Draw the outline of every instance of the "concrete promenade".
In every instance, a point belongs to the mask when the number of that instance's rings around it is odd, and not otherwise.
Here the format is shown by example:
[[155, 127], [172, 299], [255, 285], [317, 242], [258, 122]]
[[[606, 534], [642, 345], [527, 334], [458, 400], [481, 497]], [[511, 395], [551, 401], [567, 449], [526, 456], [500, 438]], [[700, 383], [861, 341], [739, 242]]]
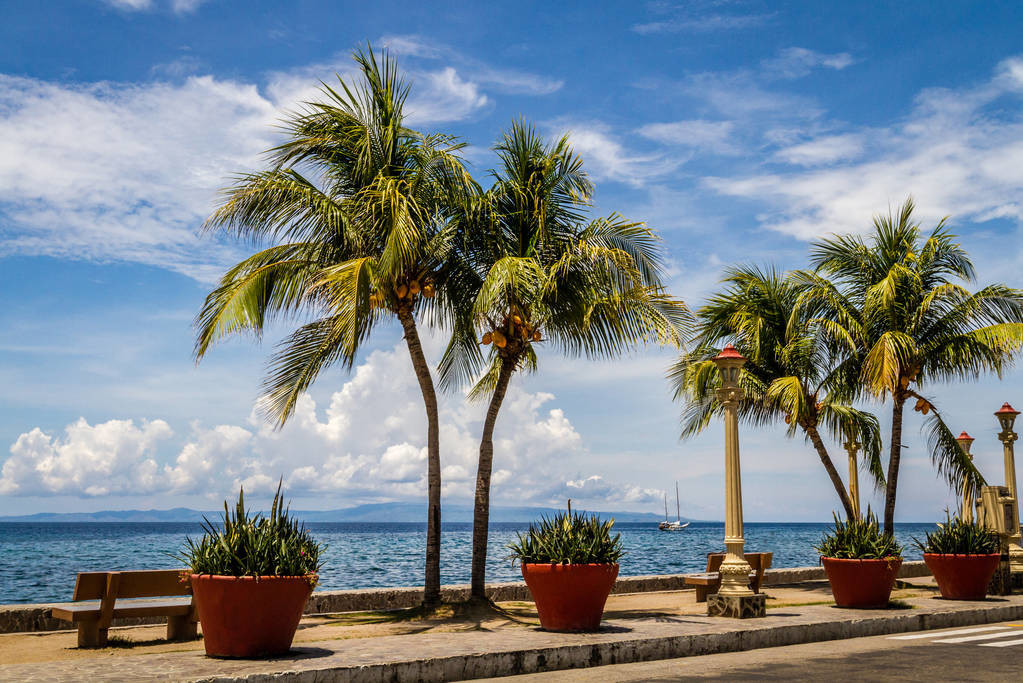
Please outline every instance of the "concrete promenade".
[[[315, 591], [306, 606], [305, 614], [314, 614], [375, 610], [394, 610], [414, 607], [421, 602], [423, 588], [419, 587]], [[36, 631], [53, 631], [67, 628], [67, 624], [49, 617], [50, 609], [59, 603], [0, 605], [0, 634]], [[684, 590], [686, 573], [665, 575], [619, 576], [613, 590], [615, 594]], [[785, 585], [826, 579], [823, 567], [810, 567], [770, 569], [765, 572], [764, 585]], [[532, 600], [524, 581], [488, 584], [488, 596], [496, 602]], [[904, 562], [899, 571], [899, 578], [904, 579], [930, 575], [923, 561]], [[465, 600], [469, 594], [469, 585], [442, 586], [442, 599], [446, 602]], [[115, 619], [113, 625], [119, 626], [161, 623], [161, 618]]]
[[[844, 610], [832, 606], [826, 582], [770, 589], [767, 618], [741, 621], [703, 616], [691, 590], [612, 596], [602, 631], [592, 634], [553, 634], [539, 630], [529, 615], [529, 606], [516, 603], [503, 604], [522, 617], [499, 627], [486, 620], [453, 623], [444, 628], [410, 626], [402, 635], [361, 635], [348, 631], [323, 640], [297, 639], [295, 651], [287, 658], [255, 661], [207, 659], [195, 642], [188, 651], [162, 651], [143, 654], [129, 644], [97, 651], [73, 652], [74, 657], [0, 665], [0, 680], [41, 681], [173, 680], [178, 681], [377, 681], [460, 680], [684, 657], [929, 629], [948, 628], [1023, 619], [1023, 596], [992, 598], [979, 602], [942, 601], [927, 580], [903, 587], [896, 593], [897, 607], [885, 610]], [[42, 648], [46, 639], [66, 638], [70, 646], [73, 634], [0, 635], [0, 662], [5, 651], [14, 652], [15, 639], [36, 638], [35, 649]], [[136, 630], [158, 631], [156, 626], [117, 630], [123, 640]]]

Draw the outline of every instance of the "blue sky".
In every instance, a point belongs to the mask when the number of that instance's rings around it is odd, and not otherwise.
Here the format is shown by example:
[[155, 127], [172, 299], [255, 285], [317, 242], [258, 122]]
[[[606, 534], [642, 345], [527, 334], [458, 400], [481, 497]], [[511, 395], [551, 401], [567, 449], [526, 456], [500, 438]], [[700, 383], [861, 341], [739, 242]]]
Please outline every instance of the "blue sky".
[[[516, 117], [527, 117], [546, 135], [568, 134], [597, 185], [597, 212], [618, 211], [660, 230], [669, 253], [671, 289], [696, 308], [731, 262], [773, 263], [783, 269], [804, 266], [809, 240], [833, 232], [866, 231], [872, 215], [913, 195], [925, 226], [947, 215], [978, 266], [981, 281], [1020, 285], [1020, 220], [1023, 215], [1023, 48], [1019, 47], [1020, 11], [1014, 3], [863, 3], [769, 2], [597, 3], [234, 2], [227, 0], [83, 0], [37, 3], [4, 0], [0, 39], [0, 348], [0, 513], [188, 505], [209, 508], [241, 483], [258, 495], [283, 474], [297, 506], [323, 508], [422, 497], [425, 431], [414, 380], [397, 328], [386, 329], [370, 345], [353, 374], [324, 374], [290, 426], [274, 433], [252, 412], [264, 361], [282, 327], [258, 344], [243, 338], [223, 345], [197, 368], [191, 360], [192, 318], [213, 279], [250, 248], [197, 231], [230, 174], [258, 167], [281, 113], [316, 95], [316, 84], [351, 72], [350, 51], [368, 41], [394, 52], [414, 86], [408, 110], [414, 126], [463, 136], [474, 174], [485, 181], [493, 140]], [[594, 508], [659, 510], [662, 492], [679, 479], [685, 514], [706, 519], [722, 516], [721, 426], [692, 441], [678, 443], [678, 413], [663, 377], [671, 352], [647, 348], [611, 364], [543, 357], [539, 375], [517, 380], [499, 424], [494, 494], [498, 502], [553, 504], [570, 497]], [[836, 505], [834, 493], [811, 447], [775, 429], [743, 432], [744, 501], [748, 520], [823, 520]], [[978, 464], [992, 480], [1001, 476], [994, 412], [1005, 399], [1023, 405], [1018, 372], [972, 384], [931, 388], [954, 428], [971, 431]], [[445, 496], [462, 502], [470, 497], [482, 407], [449, 395], [443, 404]], [[915, 416], [909, 417], [898, 518], [934, 520], [953, 499], [932, 471]], [[427, 344], [435, 356], [443, 340], [436, 333]], [[885, 424], [891, 410], [874, 406]]]

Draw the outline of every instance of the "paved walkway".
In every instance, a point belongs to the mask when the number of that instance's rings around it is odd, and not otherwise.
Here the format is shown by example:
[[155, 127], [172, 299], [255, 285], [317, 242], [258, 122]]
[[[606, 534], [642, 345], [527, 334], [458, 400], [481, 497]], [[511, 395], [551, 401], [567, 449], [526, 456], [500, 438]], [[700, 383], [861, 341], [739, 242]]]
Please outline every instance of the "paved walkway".
[[[644, 661], [872, 635], [904, 633], [929, 628], [951, 628], [1023, 618], [1023, 595], [977, 602], [950, 602], [931, 597], [905, 598], [901, 608], [882, 610], [845, 610], [822, 604], [782, 605], [771, 608], [766, 618], [740, 621], [684, 613], [685, 609], [676, 609], [677, 614], [616, 611], [598, 634], [551, 634], [530, 625], [493, 630], [481, 625], [479, 629], [302, 642], [287, 658], [257, 661], [208, 659], [198, 650], [140, 655], [109, 649], [71, 660], [0, 666], [0, 680], [36, 681], [121, 680], [150, 681], [190, 681], [281, 680], [310, 681], [458, 680], [637, 661]], [[819, 596], [821, 586], [807, 586], [809, 596]], [[677, 602], [679, 593], [669, 593], [670, 599]]]

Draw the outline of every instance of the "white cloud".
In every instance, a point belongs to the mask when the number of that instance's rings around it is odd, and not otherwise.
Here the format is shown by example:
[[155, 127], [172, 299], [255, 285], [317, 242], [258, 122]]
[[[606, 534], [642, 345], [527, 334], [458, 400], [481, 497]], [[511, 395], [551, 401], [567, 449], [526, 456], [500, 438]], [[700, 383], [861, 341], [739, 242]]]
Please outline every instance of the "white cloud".
[[798, 47], [791, 47], [781, 51], [777, 57], [763, 61], [761, 66], [764, 74], [771, 77], [790, 79], [801, 78], [817, 68], [826, 68], [841, 71], [855, 62], [849, 53], [839, 53], [829, 54]]
[[684, 120], [672, 122], [648, 124], [641, 127], [638, 132], [644, 137], [661, 143], [691, 147], [697, 149], [713, 151], [719, 153], [732, 153], [734, 149], [730, 141], [735, 124], [730, 121]]
[[195, 11], [200, 5], [204, 4], [207, 0], [171, 0], [171, 6], [172, 10], [177, 13], [186, 13]]
[[992, 79], [979, 87], [955, 90], [933, 89], [919, 93], [914, 110], [901, 122], [888, 128], [817, 138], [778, 153], [780, 158], [795, 164], [832, 164], [812, 171], [795, 170], [733, 178], [710, 178], [706, 184], [723, 194], [761, 200], [773, 209], [760, 217], [765, 226], [806, 240], [830, 232], [861, 232], [869, 228], [871, 215], [913, 194], [919, 207], [919, 218], [927, 224], [949, 214], [957, 220], [1023, 219], [1023, 210], [1013, 198], [1023, 193], [1023, 116], [1019, 94], [1020, 61], [1015, 58], [1001, 63]]
[[448, 122], [464, 119], [486, 106], [489, 100], [476, 83], [463, 79], [452, 66], [440, 70], [421, 74], [416, 84], [423, 83], [426, 87], [421, 96], [412, 97], [406, 106], [409, 120], [414, 126], [423, 123]]
[[[325, 496], [339, 506], [370, 501], [422, 498], [426, 489], [426, 426], [420, 393], [403, 343], [390, 350], [372, 352], [322, 411], [308, 395], [301, 399], [293, 419], [280, 431], [272, 430], [254, 411], [247, 425], [192, 426], [176, 456], [165, 458], [158, 447], [173, 436], [170, 426], [160, 419], [139, 424], [117, 419], [93, 426], [81, 419], [69, 426], [61, 439], [34, 429], [19, 436], [0, 472], [0, 493], [22, 496], [70, 495], [84, 497], [108, 495], [199, 495], [217, 501], [242, 487], [255, 494], [271, 492], [282, 475], [289, 495], [296, 497]], [[579, 488], [574, 497], [626, 502], [649, 502], [650, 492], [627, 484], [613, 486], [596, 477], [565, 476], [568, 465], [585, 452], [581, 438], [562, 409], [548, 406], [555, 398], [549, 393], [524, 391], [515, 382], [510, 389], [499, 419], [495, 441], [494, 500], [554, 503], [561, 500], [565, 486]], [[479, 435], [485, 404], [468, 405], [456, 397], [443, 397], [441, 408], [444, 496], [464, 500], [471, 497], [474, 487]], [[552, 488], [552, 480], [568, 482]]]
[[11, 447], [11, 455], [0, 470], [0, 493], [10, 495], [67, 494], [89, 497], [152, 492], [166, 488], [159, 478], [159, 468], [154, 457], [157, 444], [171, 435], [171, 427], [162, 420], [143, 422], [137, 426], [130, 420], [112, 420], [92, 427], [83, 418], [68, 426], [63, 438], [50, 436], [37, 428], [21, 435]]
[[779, 159], [790, 164], [806, 166], [814, 166], [833, 163], [839, 161], [854, 159], [860, 155], [864, 148], [864, 140], [861, 134], [844, 134], [842, 135], [826, 135], [798, 144], [781, 149], [774, 155]]
[[600, 122], [555, 122], [549, 126], [559, 136], [567, 133], [573, 150], [583, 158], [586, 171], [596, 180], [607, 179], [626, 183], [638, 187], [652, 179], [670, 172], [687, 160], [678, 154], [673, 158], [659, 152], [643, 154], [631, 151], [613, 134], [609, 126]]
[[761, 26], [770, 20], [772, 15], [768, 14], [751, 14], [725, 13], [718, 11], [722, 3], [712, 0], [698, 0], [687, 3], [684, 7], [651, 2], [649, 8], [656, 14], [666, 15], [653, 21], [636, 24], [631, 27], [633, 31], [642, 35], [665, 33], [705, 33], [721, 31], [729, 32], [745, 30]]
[[431, 60], [444, 60], [453, 64], [472, 82], [491, 87], [498, 92], [538, 96], [550, 94], [559, 90], [564, 85], [562, 80], [507, 67], [496, 67], [471, 58], [456, 50], [419, 35], [385, 35], [378, 42], [399, 57], [414, 57]]
[[[108, 4], [117, 8], [132, 11], [144, 11], [153, 9], [156, 5], [153, 0], [103, 0]], [[194, 12], [201, 5], [208, 1], [206, 0], [169, 0], [169, 6], [172, 11], [179, 14]]]
[[152, 0], [105, 0], [106, 3], [120, 9], [135, 11], [150, 9], [153, 5]]
[[[261, 153], [276, 143], [276, 124], [285, 112], [320, 96], [319, 83], [334, 81], [336, 72], [350, 78], [354, 69], [349, 57], [266, 75], [264, 84], [188, 74], [202, 65], [189, 56], [153, 69], [176, 82], [64, 84], [0, 74], [0, 218], [6, 221], [0, 254], [22, 253], [79, 259], [132, 261], [168, 269], [205, 281], [214, 279], [241, 254], [234, 246], [198, 235], [199, 228], [213, 206], [217, 191], [233, 174], [258, 167]], [[409, 71], [415, 85], [407, 105], [410, 123], [417, 126], [470, 118], [492, 105], [484, 88], [488, 83], [496, 89], [551, 91], [551, 83], [528, 74], [491, 69], [477, 78], [451, 66], [426, 69], [414, 63]]]

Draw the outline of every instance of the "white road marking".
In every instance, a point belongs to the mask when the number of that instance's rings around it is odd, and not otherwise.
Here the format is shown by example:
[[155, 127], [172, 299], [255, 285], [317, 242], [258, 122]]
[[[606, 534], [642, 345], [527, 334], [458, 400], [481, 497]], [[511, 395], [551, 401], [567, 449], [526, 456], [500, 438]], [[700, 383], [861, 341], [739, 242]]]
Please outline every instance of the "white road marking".
[[1020, 632], [1014, 629], [1008, 632], [1001, 632], [970, 636], [937, 640], [931, 641], [934, 643], [943, 643], [952, 644], [969, 642], [973, 641], [986, 640], [1007, 637], [1016, 637]]
[[1019, 640], [1005, 641], [994, 643], [981, 643], [980, 646], [995, 647], [1006, 647], [1016, 645], [1023, 644], [1023, 639]]
[[962, 629], [950, 631], [917, 633], [912, 635], [893, 636], [888, 639], [905, 640], [942, 637], [975, 633], [988, 631], [1009, 629], [1012, 627], [1004, 626], [990, 626], [988, 627], [982, 627]]

